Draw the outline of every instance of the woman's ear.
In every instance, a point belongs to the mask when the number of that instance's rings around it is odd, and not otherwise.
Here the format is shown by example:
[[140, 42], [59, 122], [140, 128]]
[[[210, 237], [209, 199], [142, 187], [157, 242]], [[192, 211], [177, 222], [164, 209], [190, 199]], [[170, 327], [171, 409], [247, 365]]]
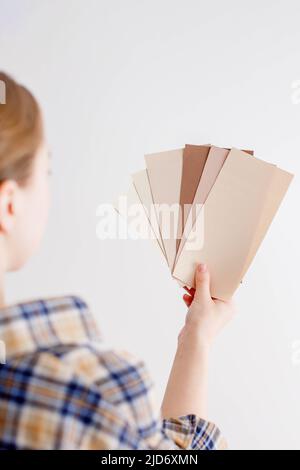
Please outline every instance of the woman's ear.
[[15, 223], [16, 217], [16, 212], [18, 196], [19, 188], [17, 182], [13, 180], [7, 180], [0, 184], [0, 233], [7, 234], [11, 231]]

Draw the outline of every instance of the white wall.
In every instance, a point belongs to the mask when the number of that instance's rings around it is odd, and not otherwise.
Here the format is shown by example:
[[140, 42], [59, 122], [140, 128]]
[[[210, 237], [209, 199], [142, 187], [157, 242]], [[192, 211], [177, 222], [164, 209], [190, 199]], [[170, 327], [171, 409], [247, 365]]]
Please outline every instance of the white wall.
[[[53, 151], [53, 203], [47, 235], [39, 253], [22, 272], [8, 275], [8, 297], [10, 301], [37, 296], [76, 292], [88, 300], [107, 338], [146, 359], [156, 381], [159, 397], [163, 391], [176, 343], [176, 337], [185, 315], [179, 288], [170, 278], [158, 251], [148, 241], [99, 241], [96, 237], [96, 208], [102, 202], [110, 202], [127, 188], [131, 173], [143, 168], [143, 154], [176, 147], [189, 143], [211, 142], [217, 145], [254, 148], [257, 155], [295, 173], [300, 171], [300, 105], [292, 103], [291, 83], [300, 78], [299, 43], [299, 2], [293, 1], [178, 0], [0, 0], [0, 66], [30, 87], [41, 101], [46, 117], [49, 140]], [[300, 257], [299, 184], [296, 178], [257, 257], [237, 295], [239, 315], [216, 343], [211, 363], [210, 388], [211, 418], [219, 424], [233, 448], [300, 448], [298, 425], [300, 418], [300, 366], [292, 361], [293, 341], [300, 339], [299, 278]]]

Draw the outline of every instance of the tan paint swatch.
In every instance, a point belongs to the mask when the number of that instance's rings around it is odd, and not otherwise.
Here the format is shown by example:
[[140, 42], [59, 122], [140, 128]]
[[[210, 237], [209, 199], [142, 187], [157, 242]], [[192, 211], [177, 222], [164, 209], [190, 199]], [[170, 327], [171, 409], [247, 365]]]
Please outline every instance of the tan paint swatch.
[[[146, 155], [145, 158], [148, 174], [153, 200], [155, 205], [159, 205], [159, 210], [156, 211], [161, 237], [170, 269], [173, 267], [176, 254], [176, 245], [178, 222], [180, 193], [182, 173], [183, 155], [183, 149], [178, 149], [169, 151]], [[173, 204], [177, 206], [176, 214], [170, 218], [170, 208]]]
[[279, 168], [276, 168], [274, 174], [266, 199], [263, 204], [263, 208], [260, 220], [256, 230], [242, 274], [242, 278], [243, 278], [254, 258], [277, 212], [284, 197], [293, 178], [293, 175]]
[[253, 157], [246, 153], [237, 149], [232, 149], [229, 154], [217, 179], [205, 202], [204, 209], [204, 244], [196, 243], [191, 247], [193, 240], [193, 234], [190, 234], [184, 246], [173, 271], [173, 276], [188, 286], [194, 286], [194, 274], [196, 265], [201, 262], [207, 263], [211, 276], [211, 292], [213, 297], [225, 300], [230, 298], [240, 283], [244, 268], [258, 223], [262, 213], [262, 202], [266, 197], [274, 175], [275, 166]]

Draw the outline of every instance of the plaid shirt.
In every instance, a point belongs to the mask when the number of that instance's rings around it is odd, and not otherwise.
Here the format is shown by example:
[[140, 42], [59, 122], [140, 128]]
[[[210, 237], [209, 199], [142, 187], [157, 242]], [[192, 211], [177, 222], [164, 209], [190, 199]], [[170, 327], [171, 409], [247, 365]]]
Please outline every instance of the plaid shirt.
[[0, 310], [0, 340], [4, 342], [6, 349], [6, 362], [0, 366], [0, 449], [7, 449], [215, 449], [224, 448], [224, 442], [216, 426], [193, 415], [165, 420], [161, 419], [153, 404], [150, 393], [152, 383], [143, 363], [125, 352], [106, 348], [99, 335], [96, 324], [85, 303], [76, 296], [66, 296], [17, 304]]

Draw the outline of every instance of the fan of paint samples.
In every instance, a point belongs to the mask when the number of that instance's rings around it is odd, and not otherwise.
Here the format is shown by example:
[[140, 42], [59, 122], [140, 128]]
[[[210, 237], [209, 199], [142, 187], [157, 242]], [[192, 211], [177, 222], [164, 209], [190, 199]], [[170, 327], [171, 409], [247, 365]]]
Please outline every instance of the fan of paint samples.
[[[256, 158], [251, 150], [227, 149], [209, 145], [186, 145], [183, 149], [171, 150], [145, 156], [146, 168], [132, 175], [132, 182], [127, 199], [127, 219], [131, 207], [137, 205], [142, 208], [143, 222], [157, 243], [174, 279], [182, 286], [194, 287], [194, 276], [196, 264], [207, 263], [211, 277], [211, 293], [213, 297], [225, 300], [229, 299], [242, 281], [282, 201], [292, 179], [293, 175], [279, 168], [275, 165]], [[118, 212], [123, 214], [118, 201], [116, 208]]]

